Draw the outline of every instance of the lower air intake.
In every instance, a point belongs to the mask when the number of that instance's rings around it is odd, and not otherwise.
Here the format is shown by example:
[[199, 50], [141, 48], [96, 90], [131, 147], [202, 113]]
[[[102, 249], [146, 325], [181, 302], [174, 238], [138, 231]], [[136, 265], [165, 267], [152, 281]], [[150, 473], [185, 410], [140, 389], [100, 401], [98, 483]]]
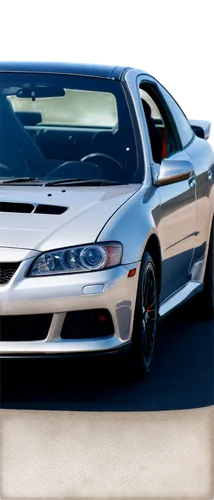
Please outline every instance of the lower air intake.
[[4, 342], [27, 341], [38, 341], [43, 340], [47, 337], [51, 322], [52, 318], [52, 314], [41, 314], [39, 315], [32, 315], [4, 316], [0, 317], [0, 341]]
[[80, 339], [101, 338], [109, 336], [114, 334], [114, 328], [111, 316], [108, 310], [104, 309], [96, 309], [92, 310], [67, 312], [61, 333], [61, 338], [66, 339]]

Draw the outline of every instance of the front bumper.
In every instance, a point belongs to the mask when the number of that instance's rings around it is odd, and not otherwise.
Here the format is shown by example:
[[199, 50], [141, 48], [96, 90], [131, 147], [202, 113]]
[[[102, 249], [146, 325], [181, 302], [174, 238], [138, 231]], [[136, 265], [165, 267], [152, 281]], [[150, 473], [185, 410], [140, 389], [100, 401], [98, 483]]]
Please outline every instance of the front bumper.
[[[31, 258], [22, 262], [13, 277], [7, 285], [0, 286], [0, 329], [2, 316], [52, 314], [51, 322], [44, 340], [30, 341], [0, 341], [0, 355], [51, 355], [75, 353], [92, 353], [117, 349], [130, 341], [132, 329], [140, 264], [139, 262], [124, 266], [120, 266], [98, 272], [31, 278], [25, 277], [31, 262]], [[111, 316], [114, 327], [114, 334], [101, 338], [61, 339], [61, 333], [66, 316], [68, 312], [89, 310], [92, 309], [107, 309]], [[136, 275], [129, 278], [128, 273], [131, 268], [136, 268]]]

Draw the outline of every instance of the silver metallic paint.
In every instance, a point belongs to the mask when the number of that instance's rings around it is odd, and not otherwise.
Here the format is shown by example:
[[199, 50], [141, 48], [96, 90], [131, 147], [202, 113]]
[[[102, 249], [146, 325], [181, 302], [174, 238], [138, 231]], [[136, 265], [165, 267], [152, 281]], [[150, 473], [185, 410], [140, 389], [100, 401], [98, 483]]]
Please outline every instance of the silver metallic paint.
[[[214, 154], [210, 145], [196, 136], [186, 148], [171, 157], [181, 165], [191, 167], [195, 174], [185, 181], [159, 187], [155, 186], [155, 180], [160, 174], [163, 179], [166, 164], [170, 165], [170, 159], [164, 161], [161, 167], [153, 163], [147, 127], [138, 89], [138, 82], [144, 80], [159, 83], [151, 76], [138, 70], [128, 70], [124, 75], [124, 83], [131, 97], [136, 116], [138, 129], [142, 143], [145, 168], [145, 177], [142, 185], [102, 187], [67, 187], [65, 194], [59, 187], [49, 188], [8, 186], [0, 187], [0, 197], [2, 201], [28, 201], [36, 203], [50, 203], [70, 207], [63, 215], [57, 216], [29, 214], [0, 214], [0, 262], [22, 261], [20, 267], [8, 284], [0, 287], [0, 315], [34, 314], [52, 312], [53, 317], [46, 341], [34, 342], [0, 342], [0, 350], [1, 354], [14, 353], [60, 353], [98, 351], [117, 348], [131, 339], [139, 272], [142, 255], [151, 235], [155, 235], [160, 244], [162, 261], [162, 282], [161, 301], [159, 313], [161, 317], [202, 288], [211, 227], [214, 211]], [[28, 279], [26, 275], [30, 265], [39, 252], [57, 248], [94, 242], [119, 241], [123, 244], [122, 266], [97, 272], [58, 276], [48, 276]], [[81, 310], [107, 306], [112, 316], [115, 330], [114, 335], [105, 339], [77, 340], [66, 341], [59, 338], [66, 312], [72, 310]], [[137, 272], [134, 277], [128, 279], [128, 270], [136, 267]], [[99, 293], [84, 294], [85, 287], [90, 287]]]

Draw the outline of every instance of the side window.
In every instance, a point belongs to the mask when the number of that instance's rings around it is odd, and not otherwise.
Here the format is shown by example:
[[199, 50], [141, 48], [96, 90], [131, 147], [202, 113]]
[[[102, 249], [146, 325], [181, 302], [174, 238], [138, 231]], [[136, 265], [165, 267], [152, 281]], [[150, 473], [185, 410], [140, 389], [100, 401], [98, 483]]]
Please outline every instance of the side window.
[[179, 106], [169, 93], [167, 92], [165, 88], [160, 85], [162, 93], [173, 116], [180, 136], [183, 148], [184, 147], [186, 147], [192, 139], [194, 134], [192, 129], [187, 118]]
[[176, 128], [172, 122], [169, 111], [167, 113], [167, 106], [162, 98], [160, 98], [156, 85], [146, 82], [140, 84], [140, 95], [147, 123], [153, 157], [154, 162], [159, 163], [166, 157], [180, 150], [181, 148], [181, 144], [178, 138], [178, 134]]

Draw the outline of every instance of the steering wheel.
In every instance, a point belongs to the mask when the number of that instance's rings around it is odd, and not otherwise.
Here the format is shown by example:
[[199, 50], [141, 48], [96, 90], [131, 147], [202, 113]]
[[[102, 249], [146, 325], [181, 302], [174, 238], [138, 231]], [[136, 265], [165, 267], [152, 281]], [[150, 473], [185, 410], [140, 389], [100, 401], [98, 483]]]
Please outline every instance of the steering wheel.
[[[67, 161], [61, 164], [45, 176], [45, 179], [50, 179], [52, 178], [61, 171], [64, 170], [65, 179], [71, 176], [70, 169], [75, 163], [83, 162], [83, 163], [88, 161], [91, 165], [91, 167], [95, 167], [98, 172], [100, 167], [105, 169], [105, 166], [101, 165], [97, 163], [95, 164], [93, 160], [93, 158], [95, 158], [99, 157], [109, 161], [109, 160], [115, 164], [121, 169], [119, 171], [124, 170], [122, 166], [119, 162], [109, 155], [102, 153], [91, 153], [93, 154], [89, 154], [82, 158], [78, 161]], [[78, 176], [77, 170], [74, 174], [74, 176]], [[102, 176], [103, 175], [99, 173], [99, 177], [100, 175]], [[109, 170], [108, 173], [109, 175]]]
[[115, 159], [109, 155], [102, 153], [94, 152], [96, 153], [93, 153], [89, 154], [79, 160], [82, 161], [86, 161], [91, 160], [91, 162], [93, 162], [93, 158], [101, 157], [102, 158], [107, 159], [113, 162], [122, 170], [124, 170], [123, 166]]
[[[48, 173], [45, 177], [45, 179], [50, 179], [59, 174], [63, 176], [65, 179], [73, 176], [76, 177], [82, 176], [82, 175], [87, 177], [88, 175], [87, 170], [84, 168], [87, 166], [82, 163], [82, 169], [80, 163], [81, 159], [76, 161], [67, 161], [61, 164]], [[99, 165], [95, 164], [92, 162], [88, 162], [88, 167], [86, 168], [90, 167], [95, 172], [99, 171]], [[100, 172], [98, 175], [101, 176]]]

